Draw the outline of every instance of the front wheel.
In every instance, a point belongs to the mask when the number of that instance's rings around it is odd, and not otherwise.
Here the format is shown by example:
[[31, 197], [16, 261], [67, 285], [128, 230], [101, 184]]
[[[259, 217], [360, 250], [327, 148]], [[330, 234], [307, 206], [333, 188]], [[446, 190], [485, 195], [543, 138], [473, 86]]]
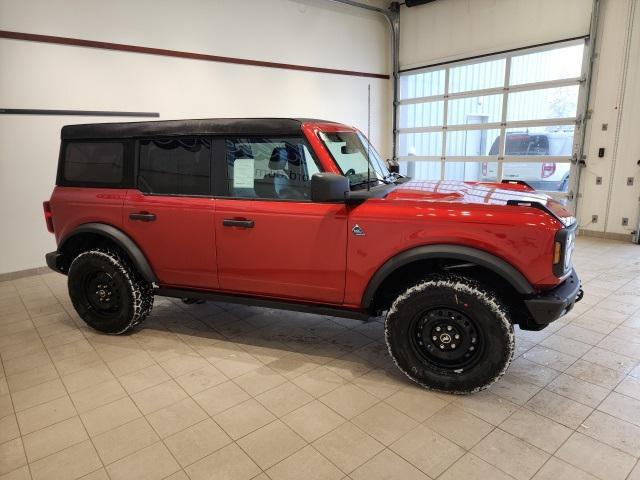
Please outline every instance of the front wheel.
[[104, 333], [117, 334], [126, 332], [146, 318], [153, 306], [153, 292], [151, 284], [144, 280], [130, 263], [117, 252], [107, 249], [93, 249], [80, 254], [72, 261], [68, 274], [68, 289], [71, 300], [79, 316], [90, 326]]
[[471, 393], [484, 389], [499, 379], [506, 371], [512, 360], [514, 349], [514, 330], [506, 309], [493, 293], [483, 288], [475, 281], [464, 276], [448, 275], [428, 278], [410, 287], [397, 298], [388, 312], [385, 324], [385, 338], [391, 356], [398, 367], [411, 379], [426, 388], [450, 393], [463, 394]]

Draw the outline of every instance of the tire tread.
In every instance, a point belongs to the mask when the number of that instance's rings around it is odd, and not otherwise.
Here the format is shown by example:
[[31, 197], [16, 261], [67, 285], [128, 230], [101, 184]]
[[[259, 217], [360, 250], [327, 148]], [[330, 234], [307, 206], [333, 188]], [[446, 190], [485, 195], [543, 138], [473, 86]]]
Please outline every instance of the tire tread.
[[111, 264], [124, 278], [128, 286], [129, 293], [133, 301], [132, 304], [133, 313], [127, 325], [119, 331], [107, 333], [115, 335], [122, 334], [132, 329], [142, 322], [152, 311], [154, 298], [152, 285], [144, 279], [124, 256], [114, 250], [103, 248], [96, 248], [81, 253], [72, 261], [69, 271], [70, 276], [73, 269], [74, 263], [86, 256], [99, 256]]
[[[512, 322], [507, 309], [495, 293], [485, 288], [477, 281], [471, 278], [456, 274], [441, 274], [427, 277], [408, 287], [392, 304], [386, 316], [384, 332], [386, 345], [390, 355], [396, 367], [410, 379], [425, 389], [455, 394], [469, 394], [484, 390], [499, 380], [506, 372], [513, 358], [515, 347], [515, 336]], [[429, 288], [436, 288], [445, 287], [463, 291], [480, 299], [491, 309], [499, 321], [508, 338], [507, 346], [508, 350], [506, 362], [501, 370], [495, 374], [491, 380], [482, 385], [469, 390], [450, 391], [436, 388], [416, 378], [400, 365], [393, 351], [390, 339], [394, 319], [405, 302]]]

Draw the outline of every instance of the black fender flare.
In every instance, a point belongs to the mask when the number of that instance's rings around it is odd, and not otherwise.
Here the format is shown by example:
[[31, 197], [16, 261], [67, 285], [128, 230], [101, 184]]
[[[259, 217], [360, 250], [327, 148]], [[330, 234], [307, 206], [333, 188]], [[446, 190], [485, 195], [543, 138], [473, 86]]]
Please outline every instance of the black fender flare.
[[371, 278], [364, 293], [361, 304], [363, 308], [369, 310], [372, 306], [376, 292], [385, 279], [399, 268], [415, 261], [430, 259], [453, 259], [471, 263], [484, 267], [503, 278], [519, 293], [523, 295], [530, 295], [535, 292], [532, 286], [520, 271], [504, 260], [486, 251], [460, 245], [440, 244], [435, 244], [416, 247], [400, 253], [386, 261]]
[[138, 271], [145, 280], [151, 283], [158, 283], [158, 280], [145, 255], [135, 242], [126, 234], [122, 231], [110, 225], [101, 223], [86, 223], [77, 227], [64, 237], [58, 248], [58, 252], [63, 252], [65, 244], [70, 240], [76, 236], [85, 233], [92, 233], [106, 238], [112, 241], [126, 253]]

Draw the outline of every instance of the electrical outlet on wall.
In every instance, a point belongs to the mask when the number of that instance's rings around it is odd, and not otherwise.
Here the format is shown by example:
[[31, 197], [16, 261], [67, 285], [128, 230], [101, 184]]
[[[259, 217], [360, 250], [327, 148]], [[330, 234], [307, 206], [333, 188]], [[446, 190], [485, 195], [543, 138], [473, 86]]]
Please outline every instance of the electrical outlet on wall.
[[622, 226], [628, 226], [628, 219], [627, 217], [623, 217], [622, 220]]
[[634, 182], [634, 177], [628, 177], [627, 180], [627, 186], [633, 186]]
[[598, 215], [592, 215], [591, 223], [595, 223], [594, 224], [598, 222]]
[[596, 185], [602, 185], [602, 178], [601, 176], [597, 176], [596, 179]]

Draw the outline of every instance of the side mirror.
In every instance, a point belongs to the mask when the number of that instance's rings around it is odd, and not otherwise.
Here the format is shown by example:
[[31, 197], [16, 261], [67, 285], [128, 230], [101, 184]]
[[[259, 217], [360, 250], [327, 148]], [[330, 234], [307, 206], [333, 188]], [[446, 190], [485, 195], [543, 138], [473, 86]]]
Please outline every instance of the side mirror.
[[388, 168], [391, 173], [395, 173], [399, 174], [400, 171], [398, 162], [392, 159], [387, 159], [386, 163]]
[[348, 179], [344, 176], [332, 173], [315, 173], [311, 179], [311, 200], [314, 202], [344, 202], [350, 190], [350, 184]]

